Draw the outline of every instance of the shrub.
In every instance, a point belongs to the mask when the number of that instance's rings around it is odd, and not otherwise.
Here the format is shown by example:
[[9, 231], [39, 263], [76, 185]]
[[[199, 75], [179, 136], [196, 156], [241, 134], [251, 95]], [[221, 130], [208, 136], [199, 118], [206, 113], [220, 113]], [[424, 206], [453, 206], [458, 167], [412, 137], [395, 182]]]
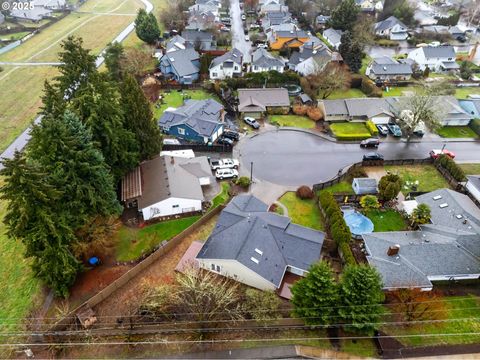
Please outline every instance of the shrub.
[[347, 181], [350, 182], [352, 182], [354, 178], [361, 178], [368, 177], [368, 175], [365, 171], [363, 167], [356, 167], [348, 171]]
[[249, 177], [245, 176], [243, 176], [239, 178], [235, 181], [235, 184], [243, 188], [247, 188], [249, 187], [251, 182]]
[[294, 114], [303, 116], [304, 115], [307, 113], [308, 107], [301, 104], [296, 104], [294, 105], [293, 106], [293, 112]]
[[355, 265], [356, 263], [356, 261], [354, 257], [350, 247], [348, 243], [343, 243], [339, 244], [339, 250], [342, 252], [344, 261], [348, 265]]
[[289, 114], [290, 110], [290, 108], [288, 107], [268, 107], [267, 110], [267, 114], [272, 115], [285, 115]]
[[385, 201], [394, 200], [392, 199], [396, 198], [401, 189], [402, 185], [402, 180], [398, 175], [394, 174], [387, 174], [381, 178], [378, 185], [379, 195], [380, 198]]
[[478, 135], [480, 135], [480, 119], [476, 118], [477, 119], [473, 119], [470, 124], [471, 129]]
[[363, 77], [362, 75], [358, 74], [352, 74], [351, 81], [351, 88], [361, 88]]
[[366, 123], [366, 126], [369, 131], [371, 135], [375, 136], [378, 135], [378, 130], [375, 124], [370, 120], [369, 119]]
[[316, 106], [310, 106], [312, 107], [308, 107], [306, 112], [308, 117], [312, 120], [314, 121], [318, 121], [322, 119], [323, 118], [323, 114], [320, 108]]
[[368, 210], [374, 209], [378, 209], [380, 206], [380, 205], [376, 196], [374, 195], [365, 195], [360, 199], [360, 203], [363, 209]]
[[296, 190], [296, 195], [301, 199], [313, 199], [314, 197], [314, 193], [311, 188], [305, 185], [301, 186]]
[[280, 317], [279, 308], [281, 303], [279, 298], [274, 292], [270, 291], [261, 291], [254, 289], [250, 288], [245, 291], [245, 301], [244, 306], [249, 315], [254, 319], [258, 321], [267, 320], [271, 320], [276, 319]]
[[366, 76], [362, 78], [361, 90], [369, 97], [382, 97], [383, 95], [381, 89], [376, 86], [374, 82], [369, 79]]
[[449, 157], [445, 155], [440, 155], [435, 161], [436, 165], [438, 166], [438, 165], [445, 169], [455, 180], [460, 181], [465, 181], [466, 179], [465, 175], [462, 169], [456, 164], [454, 160]]

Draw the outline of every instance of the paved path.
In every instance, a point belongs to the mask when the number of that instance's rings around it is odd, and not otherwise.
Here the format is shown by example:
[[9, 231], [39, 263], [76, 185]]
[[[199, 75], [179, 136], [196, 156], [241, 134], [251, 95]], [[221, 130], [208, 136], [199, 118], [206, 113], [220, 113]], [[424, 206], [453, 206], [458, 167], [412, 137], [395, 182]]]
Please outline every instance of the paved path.
[[244, 12], [240, 9], [239, 0], [230, 0], [230, 11], [231, 21], [232, 43], [232, 47], [236, 48], [242, 52], [244, 56], [244, 59], [248, 59], [251, 51], [251, 45], [250, 41], [246, 41], [245, 38], [243, 23], [241, 17]]
[[[26, 145], [30, 138], [30, 126], [20, 134], [7, 148], [0, 156], [0, 158], [6, 158], [10, 159], [13, 158], [14, 153], [16, 150], [21, 151]], [[132, 22], [111, 42], [122, 42], [134, 29], [134, 22]], [[150, 13], [153, 9], [153, 4], [148, 0], [140, 0], [145, 6], [146, 13]], [[97, 58], [96, 62], [96, 66], [99, 67], [103, 64], [104, 60], [103, 54], [105, 50], [104, 48]], [[36, 124], [40, 123], [42, 116], [40, 114], [32, 123]], [[4, 167], [0, 162], [0, 170]], [[41, 50], [43, 51], [47, 49]]]

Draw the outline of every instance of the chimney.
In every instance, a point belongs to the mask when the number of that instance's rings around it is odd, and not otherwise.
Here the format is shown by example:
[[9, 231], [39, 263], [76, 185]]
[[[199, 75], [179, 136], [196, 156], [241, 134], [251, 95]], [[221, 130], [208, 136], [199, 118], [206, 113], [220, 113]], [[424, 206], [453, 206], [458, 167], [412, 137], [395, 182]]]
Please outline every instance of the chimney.
[[390, 246], [387, 251], [387, 255], [390, 256], [394, 256], [398, 254], [400, 249], [400, 245], [396, 244], [397, 245]]

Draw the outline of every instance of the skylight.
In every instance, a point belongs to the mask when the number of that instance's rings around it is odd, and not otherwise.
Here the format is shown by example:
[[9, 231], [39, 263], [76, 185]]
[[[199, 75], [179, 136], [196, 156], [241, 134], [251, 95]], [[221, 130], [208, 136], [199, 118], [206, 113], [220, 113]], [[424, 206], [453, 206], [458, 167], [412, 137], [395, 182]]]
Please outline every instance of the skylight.
[[436, 201], [437, 200], [441, 199], [443, 197], [440, 195], [436, 195], [438, 196], [434, 196], [433, 199], [434, 200]]
[[259, 255], [263, 255], [263, 251], [262, 251], [257, 248], [255, 248], [255, 252], [259, 254]]
[[251, 257], [251, 261], [252, 261], [257, 264], [259, 264], [259, 260], [253, 257]]
[[444, 208], [448, 207], [448, 203], [443, 203], [439, 205], [440, 208]]

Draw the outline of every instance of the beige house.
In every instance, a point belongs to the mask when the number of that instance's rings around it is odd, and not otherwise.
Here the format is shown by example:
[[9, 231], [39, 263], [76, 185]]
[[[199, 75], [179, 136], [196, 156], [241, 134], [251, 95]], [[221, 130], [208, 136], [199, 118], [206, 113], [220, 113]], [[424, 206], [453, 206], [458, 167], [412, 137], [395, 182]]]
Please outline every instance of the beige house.
[[250, 88], [248, 89], [238, 89], [238, 98], [239, 102], [238, 107], [238, 112], [242, 113], [244, 116], [248, 116], [258, 118], [262, 117], [264, 113], [275, 112], [284, 112], [288, 114], [290, 107], [290, 102], [287, 89], [281, 88]]

